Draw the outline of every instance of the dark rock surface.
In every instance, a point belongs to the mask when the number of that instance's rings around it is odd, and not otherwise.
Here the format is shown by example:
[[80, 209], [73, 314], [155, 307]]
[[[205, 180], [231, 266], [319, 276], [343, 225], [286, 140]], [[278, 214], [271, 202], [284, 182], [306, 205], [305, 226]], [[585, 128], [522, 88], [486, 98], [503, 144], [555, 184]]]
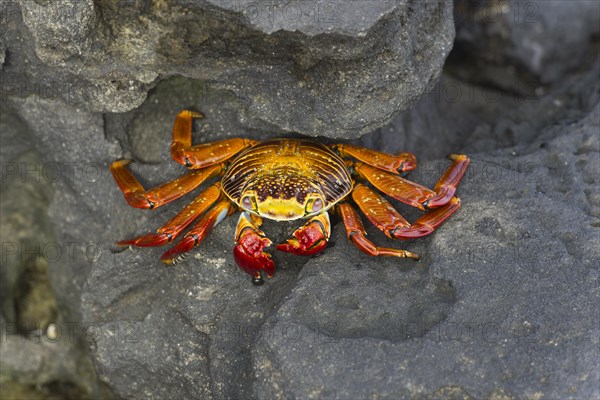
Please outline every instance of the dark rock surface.
[[[470, 64], [454, 58], [434, 91], [385, 126], [355, 141], [388, 152], [410, 151], [418, 155], [419, 167], [408, 178], [432, 186], [450, 163], [443, 158], [449, 152], [468, 152], [473, 162], [459, 190], [464, 207], [433, 235], [421, 240], [391, 243], [371, 226], [367, 229], [377, 244], [406, 248], [424, 256], [420, 262], [366, 257], [347, 241], [340, 223], [335, 225], [329, 247], [319, 257], [305, 258], [275, 252], [278, 274], [259, 288], [234, 263], [232, 252], [236, 217], [227, 218], [186, 261], [167, 269], [158, 260], [164, 248], [120, 251], [113, 242], [155, 230], [185, 205], [188, 196], [153, 212], [128, 207], [107, 169], [110, 161], [124, 156], [138, 160], [131, 168], [147, 188], [177, 176], [186, 170], [169, 157], [170, 132], [175, 113], [186, 106], [203, 111], [208, 118], [195, 122], [195, 144], [240, 135], [260, 139], [297, 130], [308, 134], [324, 104], [341, 97], [336, 88], [310, 93], [317, 101], [309, 102], [301, 86], [274, 112], [274, 98], [242, 93], [199, 74], [203, 64], [195, 71], [176, 41], [162, 43], [160, 49], [182, 55], [167, 75], [184, 75], [167, 79], [145, 74], [164, 61], [152, 59], [156, 37], [175, 39], [182, 32], [164, 31], [166, 22], [179, 21], [189, 51], [202, 47], [204, 26], [192, 27], [195, 17], [218, 12], [237, 46], [202, 63], [222, 63], [226, 79], [261, 77], [277, 84], [302, 79], [261, 52], [263, 69], [230, 62], [243, 49], [250, 58], [266, 44], [310, 41], [311, 54], [293, 60], [297, 63], [332, 56], [317, 49], [330, 42], [328, 26], [301, 20], [244, 18], [215, 1], [192, 7], [188, 2], [161, 12], [160, 2], [128, 1], [117, 10], [117, 2], [81, 2], [73, 11], [85, 24], [60, 23], [63, 13], [53, 5], [22, 1], [27, 10], [50, 7], [46, 22], [35, 15], [24, 16], [31, 33], [10, 13], [2, 71], [2, 125], [14, 127], [1, 148], [3, 168], [18, 153], [37, 148], [33, 161], [61, 171], [53, 182], [48, 213], [54, 240], [63, 253], [48, 262], [48, 272], [61, 312], [58, 327], [73, 327], [87, 340], [99, 378], [117, 398], [441, 398], [561, 398], [584, 399], [599, 397], [598, 283], [600, 208], [600, 94], [598, 57], [583, 57], [577, 68], [556, 69], [564, 76], [529, 87], [530, 73], [516, 72], [486, 86], [474, 75]], [[387, 2], [372, 8], [359, 1], [352, 16], [336, 21], [330, 34], [349, 36], [345, 51], [357, 45], [355, 57], [375, 38], [401, 17], [405, 5]], [[27, 343], [21, 351], [35, 355], [36, 364], [26, 364], [18, 351], [3, 352], [2, 369], [34, 379], [55, 352], [77, 351], [68, 346], [52, 349]], [[325, 136], [341, 136], [334, 130], [349, 123], [348, 138], [382, 124], [381, 114], [359, 125], [340, 108], [337, 123]], [[79, 366], [64, 356], [43, 379], [70, 380]], [[132, 59], [117, 57], [109, 70], [97, 45], [116, 37], [112, 50], [131, 49]], [[291, 224], [266, 223], [264, 228], [277, 243], [297, 227]], [[352, 77], [362, 84], [376, 74], [365, 65], [353, 65], [364, 75]], [[571, 54], [593, 54], [594, 45], [584, 41]], [[318, 68], [340, 70], [347, 61], [308, 68], [316, 77]], [[135, 42], [142, 25], [152, 39], [149, 43]], [[309, 109], [287, 115], [292, 100]], [[412, 221], [421, 213], [395, 204]], [[71, 99], [46, 88], [69, 87]], [[125, 28], [113, 15], [134, 16]], [[434, 49], [440, 42], [432, 36], [420, 38]], [[108, 394], [90, 384], [89, 392], [100, 398]], [[21, 337], [11, 335], [7, 343], [17, 347]], [[148, 54], [148, 65], [138, 64], [141, 54]], [[506, 87], [527, 87], [530, 91], [506, 91]], [[110, 107], [128, 112], [100, 114]], [[388, 99], [391, 113], [402, 107]], [[406, 19], [403, 29], [421, 19]], [[131, 91], [120, 84], [133, 79]], [[9, 136], [14, 151], [3, 146]], [[102, 33], [87, 41], [90, 31]], [[284, 55], [297, 54], [292, 46]], [[447, 29], [443, 23], [429, 29]], [[102, 84], [100, 92], [87, 91]], [[250, 2], [237, 2], [248, 10]]]
[[460, 190], [464, 208], [431, 238], [408, 247], [424, 256], [420, 267], [390, 259], [376, 261], [352, 251], [338, 225], [334, 239], [336, 248], [305, 264], [291, 292], [263, 326], [252, 354], [257, 375], [255, 386], [259, 398], [285, 397], [290, 398], [427, 398], [442, 387], [459, 386], [474, 398], [488, 398], [494, 390], [502, 390], [516, 398], [593, 398], [598, 395], [597, 295], [600, 254], [598, 243], [599, 181], [599, 106], [588, 115], [576, 123], [558, 125], [544, 131], [545, 140], [489, 153], [473, 153], [470, 174]]
[[48, 162], [36, 148], [34, 136], [26, 121], [3, 103], [0, 107], [0, 183], [0, 236], [1, 240], [0, 285], [0, 380], [1, 388], [0, 395], [3, 399], [64, 398], [82, 399], [106, 397], [109, 393], [97, 379], [87, 348], [87, 343], [82, 339], [80, 319], [69, 312], [79, 309], [80, 292], [74, 290], [72, 282], [75, 275], [61, 268], [66, 243], [56, 241], [48, 214], [49, 203], [55, 194], [55, 184], [62, 179], [60, 170], [67, 165], [63, 162]]
[[[98, 2], [90, 0], [74, 3], [22, 0], [23, 23], [27, 28], [7, 48], [17, 56], [6, 67], [7, 78], [15, 85], [27, 76], [31, 85], [39, 84], [45, 87], [45, 95], [76, 103], [92, 111], [123, 112], [139, 106], [151, 88], [162, 78], [176, 75], [203, 80], [207, 87], [229, 91], [240, 100], [249, 115], [279, 130], [298, 132], [311, 136], [356, 137], [388, 123], [394, 115], [415, 103], [423, 93], [431, 89], [452, 46], [454, 31], [450, 0], [442, 0], [424, 3], [416, 1], [296, 2], [277, 4], [271, 2], [227, 1], [195, 2], [184, 1], [164, 2], [117, 0]], [[19, 25], [21, 12], [15, 1], [3, 6], [7, 25]], [[25, 36], [35, 44], [35, 54], [17, 54]], [[7, 92], [13, 95], [23, 89], [12, 85]], [[33, 72], [41, 69], [48, 71], [40, 75]]]
[[[576, 71], [586, 57], [597, 54], [600, 35], [600, 2], [593, 0], [579, 0], [575, 2], [556, 0], [545, 1], [489, 0], [456, 0], [454, 14], [457, 30], [453, 58], [463, 66], [456, 71], [469, 81], [495, 85], [506, 90], [530, 95], [540, 85], [544, 86], [558, 82], [571, 72]], [[517, 76], [525, 77], [524, 81], [516, 79]]]

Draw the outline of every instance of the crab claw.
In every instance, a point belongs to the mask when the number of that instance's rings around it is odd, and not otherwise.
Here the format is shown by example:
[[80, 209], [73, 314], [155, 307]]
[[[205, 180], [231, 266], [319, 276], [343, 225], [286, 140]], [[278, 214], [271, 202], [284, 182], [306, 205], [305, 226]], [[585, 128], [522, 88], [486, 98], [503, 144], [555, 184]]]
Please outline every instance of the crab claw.
[[272, 243], [268, 238], [263, 238], [251, 229], [247, 229], [238, 240], [239, 244], [234, 247], [234, 257], [239, 267], [253, 277], [253, 283], [260, 284], [264, 282], [261, 275], [263, 270], [266, 274], [269, 279], [274, 275], [275, 269], [275, 265], [270, 254], [264, 252], [263, 249]]
[[275, 274], [275, 265], [271, 258], [271, 255], [263, 251], [265, 247], [269, 247], [272, 243], [259, 228], [262, 222], [260, 217], [252, 215], [247, 212], [242, 212], [238, 221], [236, 232], [236, 241], [237, 245], [234, 248], [234, 257], [239, 267], [248, 274], [252, 276], [253, 283], [257, 285], [264, 283], [262, 276], [263, 270], [269, 279]]
[[291, 238], [285, 243], [277, 245], [277, 249], [285, 252], [289, 252], [298, 255], [312, 255], [321, 251], [326, 247], [330, 232], [330, 224], [327, 212], [310, 219], [305, 225], [298, 229], [293, 234], [294, 238]]

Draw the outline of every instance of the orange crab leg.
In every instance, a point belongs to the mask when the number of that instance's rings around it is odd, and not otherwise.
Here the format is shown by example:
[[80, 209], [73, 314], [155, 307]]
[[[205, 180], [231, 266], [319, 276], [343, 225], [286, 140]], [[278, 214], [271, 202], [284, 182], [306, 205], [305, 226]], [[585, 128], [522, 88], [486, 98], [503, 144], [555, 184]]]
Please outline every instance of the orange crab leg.
[[326, 246], [331, 232], [329, 216], [327, 212], [313, 217], [302, 227], [296, 230], [293, 234], [294, 237], [290, 239], [285, 243], [279, 244], [275, 247], [279, 250], [292, 253], [298, 255], [312, 255], [322, 251]]
[[261, 273], [263, 270], [270, 279], [274, 275], [275, 269], [275, 265], [271, 258], [270, 254], [264, 252], [263, 249], [273, 244], [259, 228], [262, 223], [262, 218], [247, 212], [242, 212], [239, 219], [236, 231], [236, 245], [234, 248], [234, 257], [238, 266], [252, 277], [252, 282], [257, 285], [264, 283]]
[[392, 155], [376, 151], [363, 147], [346, 144], [336, 144], [331, 147], [339, 153], [343, 157], [351, 157], [377, 168], [383, 170], [396, 174], [403, 172], [411, 171], [416, 168], [416, 157], [410, 153], [402, 153], [398, 155]]
[[183, 110], [176, 117], [173, 129], [173, 139], [171, 147], [171, 154], [173, 159], [177, 162], [191, 169], [198, 169], [220, 163], [234, 156], [242, 150], [257, 143], [257, 141], [239, 138], [228, 139], [215, 142], [192, 146], [192, 122], [194, 118], [202, 118], [205, 116], [198, 112]]
[[438, 194], [429, 200], [426, 206], [431, 209], [447, 204], [453, 197], [456, 191], [457, 187], [465, 173], [470, 162], [469, 158], [465, 155], [459, 154], [451, 154], [447, 157], [454, 161], [437, 183], [433, 190]]
[[391, 232], [400, 227], [409, 227], [410, 223], [382, 196], [370, 188], [362, 184], [356, 184], [352, 194], [352, 198], [372, 224], [382, 231], [385, 235], [391, 238], [393, 237]]
[[346, 230], [347, 236], [358, 249], [369, 255], [376, 256], [392, 256], [404, 258], [411, 258], [417, 260], [421, 259], [418, 255], [405, 250], [386, 248], [379, 247], [366, 238], [366, 232], [362, 223], [360, 217], [350, 204], [346, 203], [342, 203], [337, 207], [340, 213]]
[[191, 191], [210, 178], [219, 175], [224, 169], [224, 165], [220, 164], [214, 165], [201, 170], [192, 171], [181, 177], [168, 182], [146, 191], [139, 182], [127, 168], [127, 165], [133, 160], [121, 159], [112, 163], [110, 167], [111, 173], [124, 194], [127, 202], [133, 207], [145, 209], [151, 209], [156, 208], [175, 200]]
[[223, 199], [210, 209], [203, 216], [185, 236], [171, 249], [166, 252], [161, 256], [161, 260], [166, 264], [173, 264], [182, 259], [184, 254], [188, 252], [194, 247], [199, 245], [218, 223], [219, 223], [227, 216], [236, 211], [231, 202], [227, 199]]
[[433, 210], [429, 211], [408, 227], [398, 227], [390, 232], [392, 237], [398, 239], [406, 239], [417, 238], [429, 235], [455, 212], [459, 209], [461, 204], [459, 198], [453, 196], [450, 201], [446, 204]]
[[423, 210], [427, 209], [423, 204], [429, 199], [435, 196], [435, 192], [423, 186], [393, 174], [378, 169], [362, 162], [358, 162], [353, 164], [355, 170], [361, 178], [365, 179], [386, 194], [400, 201]]
[[423, 186], [393, 174], [379, 170], [367, 164], [359, 162], [351, 164], [358, 174], [386, 194], [400, 201], [423, 210], [436, 208], [448, 203], [455, 194], [457, 186], [464, 174], [469, 163], [469, 159], [464, 155], [459, 155], [453, 154], [449, 156], [453, 161], [452, 165], [448, 169], [436, 185], [434, 191]]
[[456, 197], [452, 198], [447, 204], [443, 206], [430, 211], [421, 217], [412, 225], [398, 213], [386, 199], [378, 193], [364, 185], [358, 184], [355, 188], [352, 194], [353, 199], [370, 221], [388, 237], [398, 239], [405, 239], [422, 237], [430, 234], [456, 211], [460, 206], [460, 200]]
[[120, 246], [136, 246], [140, 247], [161, 246], [174, 240], [195, 220], [221, 197], [221, 186], [219, 181], [209, 187], [198, 195], [192, 202], [187, 205], [173, 218], [154, 233], [150, 233], [133, 239], [124, 240], [117, 243]]

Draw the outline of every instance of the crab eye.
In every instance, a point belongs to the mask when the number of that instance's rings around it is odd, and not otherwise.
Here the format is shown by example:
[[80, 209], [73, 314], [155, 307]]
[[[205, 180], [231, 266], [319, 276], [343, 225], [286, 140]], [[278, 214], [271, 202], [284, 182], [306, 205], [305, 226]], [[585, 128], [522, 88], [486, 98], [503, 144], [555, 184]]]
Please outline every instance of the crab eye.
[[241, 204], [243, 208], [248, 210], [252, 210], [253, 208], [254, 203], [251, 196], [244, 196], [242, 199]]
[[323, 206], [323, 201], [319, 198], [318, 198], [312, 202], [312, 212], [318, 212], [322, 210]]

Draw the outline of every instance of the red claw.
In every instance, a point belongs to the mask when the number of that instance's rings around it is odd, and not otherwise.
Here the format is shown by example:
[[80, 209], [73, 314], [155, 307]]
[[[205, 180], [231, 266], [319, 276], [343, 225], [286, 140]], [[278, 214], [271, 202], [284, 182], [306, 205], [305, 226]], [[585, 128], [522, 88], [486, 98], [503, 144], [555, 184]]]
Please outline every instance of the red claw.
[[287, 243], [283, 243], [276, 246], [278, 250], [291, 253], [298, 255], [313, 255], [323, 250], [327, 244], [327, 238], [323, 232], [322, 225], [315, 221], [296, 230], [293, 234], [295, 238], [288, 239]]
[[265, 272], [270, 279], [273, 276], [275, 271], [275, 265], [271, 258], [270, 254], [264, 252], [263, 249], [272, 243], [268, 238], [263, 238], [251, 229], [246, 229], [238, 240], [239, 244], [234, 247], [234, 257], [239, 267], [244, 271], [253, 277], [255, 283], [262, 284], [261, 271]]

